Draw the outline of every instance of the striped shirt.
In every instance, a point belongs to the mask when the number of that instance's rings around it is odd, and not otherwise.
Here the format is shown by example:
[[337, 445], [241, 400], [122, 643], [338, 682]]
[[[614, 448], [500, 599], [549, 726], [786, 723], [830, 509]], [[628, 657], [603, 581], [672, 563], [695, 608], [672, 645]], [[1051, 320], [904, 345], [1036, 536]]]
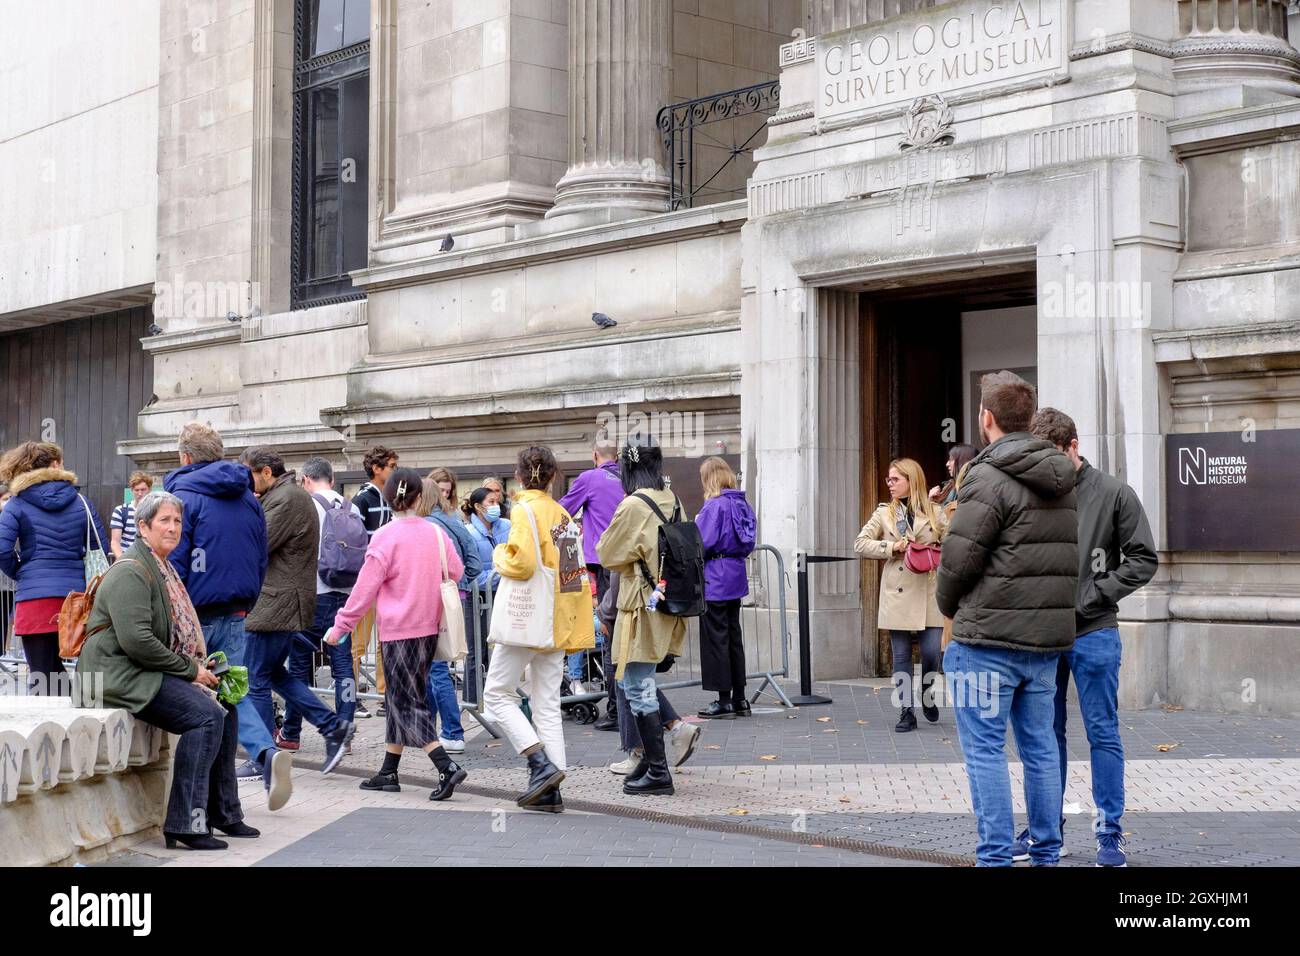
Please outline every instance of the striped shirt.
[[110, 523], [110, 531], [116, 529], [121, 531], [120, 547], [123, 552], [134, 543], [137, 531], [135, 514], [136, 510], [135, 500], [118, 506], [113, 510]]

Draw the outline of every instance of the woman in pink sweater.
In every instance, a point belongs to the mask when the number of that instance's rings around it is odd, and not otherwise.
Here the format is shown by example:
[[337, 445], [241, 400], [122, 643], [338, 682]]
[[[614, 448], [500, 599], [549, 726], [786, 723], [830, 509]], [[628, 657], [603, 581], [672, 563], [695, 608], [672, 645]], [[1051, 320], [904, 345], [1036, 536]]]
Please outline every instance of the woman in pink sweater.
[[412, 468], [398, 468], [388, 477], [383, 494], [393, 511], [393, 519], [375, 533], [367, 548], [364, 564], [347, 603], [338, 613], [325, 641], [334, 644], [347, 635], [373, 606], [386, 672], [386, 756], [379, 773], [359, 785], [365, 790], [400, 791], [397, 770], [404, 746], [418, 746], [428, 753], [438, 772], [440, 785], [430, 793], [430, 800], [446, 800], [467, 775], [440, 746], [434, 716], [429, 710], [426, 690], [443, 614], [439, 582], [443, 579], [442, 556], [445, 548], [450, 579], [458, 581], [465, 569], [454, 545], [439, 527], [422, 519], [417, 511], [422, 491], [421, 475]]

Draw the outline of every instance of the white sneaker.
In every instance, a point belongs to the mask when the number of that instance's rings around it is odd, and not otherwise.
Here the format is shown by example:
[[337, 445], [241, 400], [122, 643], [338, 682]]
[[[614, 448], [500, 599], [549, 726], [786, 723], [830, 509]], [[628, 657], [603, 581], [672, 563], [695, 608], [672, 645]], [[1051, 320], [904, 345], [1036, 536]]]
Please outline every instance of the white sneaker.
[[268, 809], [273, 812], [280, 810], [288, 801], [292, 794], [292, 755], [287, 751], [277, 751], [270, 757], [268, 770], [264, 777], [267, 794]]
[[635, 753], [630, 753], [625, 759], [619, 762], [611, 764], [608, 769], [613, 773], [621, 775], [627, 775], [631, 773], [639, 763], [641, 758]]
[[700, 735], [699, 727], [682, 720], [667, 735], [666, 741], [669, 761], [672, 767], [679, 767], [685, 763], [693, 753]]
[[466, 749], [466, 744], [464, 740], [452, 740], [440, 737], [438, 739], [443, 749], [449, 753], [464, 753]]

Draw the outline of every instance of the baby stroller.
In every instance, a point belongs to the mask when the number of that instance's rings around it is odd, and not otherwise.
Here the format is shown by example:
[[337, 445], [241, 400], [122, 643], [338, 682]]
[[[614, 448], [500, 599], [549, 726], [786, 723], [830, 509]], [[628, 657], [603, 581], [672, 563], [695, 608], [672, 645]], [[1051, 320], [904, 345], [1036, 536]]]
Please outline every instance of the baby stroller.
[[599, 702], [609, 697], [609, 680], [604, 672], [599, 648], [584, 652], [582, 684], [583, 693], [575, 693], [566, 666], [561, 689], [561, 713], [572, 717], [577, 724], [593, 724], [599, 717]]

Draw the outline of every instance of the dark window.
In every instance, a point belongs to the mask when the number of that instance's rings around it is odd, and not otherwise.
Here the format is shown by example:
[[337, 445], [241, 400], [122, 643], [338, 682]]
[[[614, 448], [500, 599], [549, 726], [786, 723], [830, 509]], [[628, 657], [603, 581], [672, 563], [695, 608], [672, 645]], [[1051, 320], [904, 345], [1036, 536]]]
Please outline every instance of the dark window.
[[368, 194], [368, 132], [369, 0], [297, 0], [295, 11], [293, 258], [292, 307], [299, 308], [363, 296], [352, 285], [348, 273], [366, 265]]

